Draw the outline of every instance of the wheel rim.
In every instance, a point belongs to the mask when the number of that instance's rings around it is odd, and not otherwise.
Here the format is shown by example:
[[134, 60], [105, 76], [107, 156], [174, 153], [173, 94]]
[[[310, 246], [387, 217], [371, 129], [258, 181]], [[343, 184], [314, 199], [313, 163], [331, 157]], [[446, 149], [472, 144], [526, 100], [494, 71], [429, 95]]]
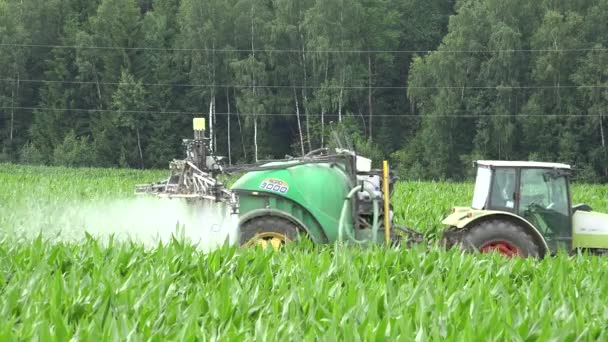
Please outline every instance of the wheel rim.
[[520, 249], [513, 244], [507, 241], [501, 240], [497, 240], [499, 241], [494, 241], [488, 242], [482, 245], [480, 249], [481, 253], [487, 253], [496, 252], [509, 258], [516, 256], [524, 256]]
[[261, 247], [265, 250], [270, 247], [275, 250], [278, 250], [284, 245], [290, 241], [284, 234], [273, 232], [264, 232], [257, 234], [251, 239], [244, 244], [245, 247], [252, 247], [257, 246]]

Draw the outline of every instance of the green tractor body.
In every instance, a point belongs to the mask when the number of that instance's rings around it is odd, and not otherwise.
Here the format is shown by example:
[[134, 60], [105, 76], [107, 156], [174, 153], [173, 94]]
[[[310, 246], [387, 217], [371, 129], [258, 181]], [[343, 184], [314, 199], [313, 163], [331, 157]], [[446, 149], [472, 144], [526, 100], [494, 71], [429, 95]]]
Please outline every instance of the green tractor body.
[[461, 243], [483, 251], [497, 250], [506, 254], [512, 254], [540, 256], [554, 254], [561, 250], [571, 252], [581, 249], [604, 253], [608, 246], [608, 215], [595, 212], [585, 204], [572, 205], [569, 178], [572, 172], [571, 166], [564, 164], [550, 163], [498, 161], [478, 161], [476, 183], [471, 207], [454, 207], [451, 214], [442, 223], [448, 226], [444, 235], [448, 244]]

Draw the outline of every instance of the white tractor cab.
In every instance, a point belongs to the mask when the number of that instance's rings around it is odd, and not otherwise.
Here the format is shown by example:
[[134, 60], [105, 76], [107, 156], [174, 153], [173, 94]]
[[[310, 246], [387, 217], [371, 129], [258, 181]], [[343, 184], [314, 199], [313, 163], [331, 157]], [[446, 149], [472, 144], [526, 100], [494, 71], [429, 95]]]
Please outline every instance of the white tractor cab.
[[572, 205], [570, 193], [569, 178], [573, 172], [571, 167], [565, 164], [522, 161], [490, 161], [482, 160], [475, 162], [477, 173], [474, 193], [471, 207], [454, 207], [451, 213], [442, 223], [448, 226], [444, 234], [444, 240], [449, 246], [461, 243], [464, 247], [486, 252], [496, 251], [507, 256], [538, 257], [554, 254], [561, 248], [571, 253], [577, 250], [586, 250], [604, 254], [608, 249], [608, 215], [595, 212], [586, 204]]

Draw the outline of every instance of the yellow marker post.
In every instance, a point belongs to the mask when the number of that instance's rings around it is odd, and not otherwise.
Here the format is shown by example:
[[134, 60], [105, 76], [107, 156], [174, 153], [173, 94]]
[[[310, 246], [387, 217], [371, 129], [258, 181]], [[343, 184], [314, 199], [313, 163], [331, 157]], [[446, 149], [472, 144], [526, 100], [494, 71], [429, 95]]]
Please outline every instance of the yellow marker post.
[[206, 129], [206, 125], [205, 118], [194, 118], [193, 121], [193, 129], [196, 131], [205, 131]]
[[385, 160], [383, 163], [383, 182], [384, 204], [384, 216], [385, 238], [386, 244], [389, 245], [390, 243], [390, 205], [389, 182], [389, 170], [388, 161]]

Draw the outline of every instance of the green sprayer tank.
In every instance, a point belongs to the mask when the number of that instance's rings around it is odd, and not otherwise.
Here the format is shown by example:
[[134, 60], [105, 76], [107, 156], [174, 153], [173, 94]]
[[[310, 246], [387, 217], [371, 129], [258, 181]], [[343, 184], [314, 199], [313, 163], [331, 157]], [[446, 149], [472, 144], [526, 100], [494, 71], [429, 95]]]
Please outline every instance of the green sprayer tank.
[[[232, 190], [239, 196], [239, 216], [242, 223], [254, 218], [269, 215], [282, 217], [289, 220], [303, 228], [315, 242], [332, 242], [337, 239], [340, 216], [345, 199], [348, 193], [355, 185], [342, 166], [331, 163], [316, 163], [297, 165], [289, 168], [291, 162], [268, 164], [266, 166], [286, 167], [261, 171], [249, 172], [241, 178], [233, 185]], [[352, 228], [352, 219], [349, 214], [345, 226]]]

